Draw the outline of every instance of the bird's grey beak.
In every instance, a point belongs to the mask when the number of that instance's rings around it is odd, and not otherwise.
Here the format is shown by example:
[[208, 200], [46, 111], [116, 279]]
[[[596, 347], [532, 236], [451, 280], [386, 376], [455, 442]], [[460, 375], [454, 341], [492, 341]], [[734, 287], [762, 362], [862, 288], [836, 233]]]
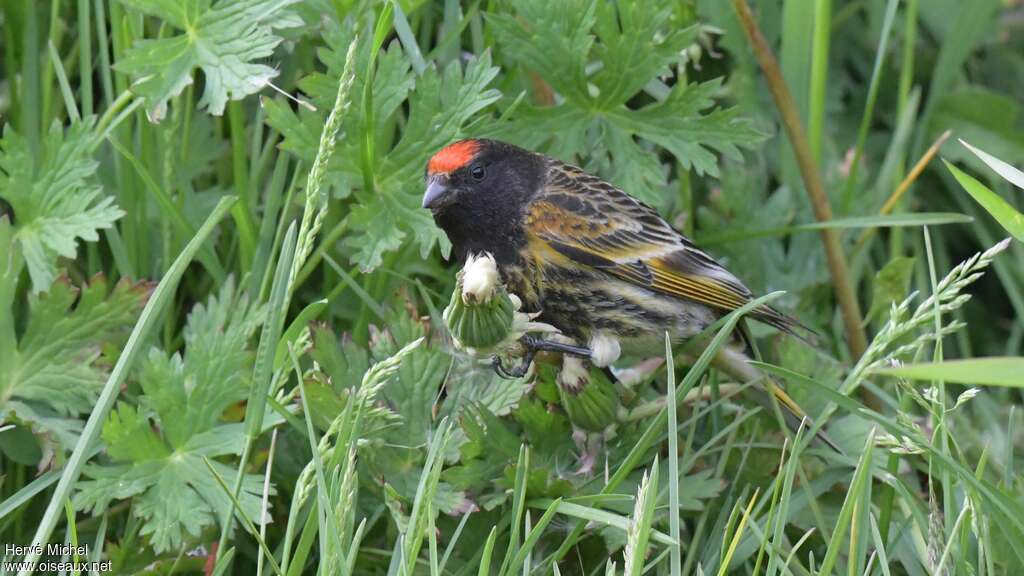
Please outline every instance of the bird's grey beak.
[[426, 209], [434, 209], [440, 206], [448, 193], [448, 189], [439, 179], [430, 179], [423, 198], [422, 207]]

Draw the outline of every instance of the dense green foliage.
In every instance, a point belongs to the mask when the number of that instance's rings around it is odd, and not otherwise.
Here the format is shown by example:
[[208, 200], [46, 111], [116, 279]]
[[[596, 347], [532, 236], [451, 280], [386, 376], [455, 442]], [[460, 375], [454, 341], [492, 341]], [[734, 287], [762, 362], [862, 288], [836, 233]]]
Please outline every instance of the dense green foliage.
[[[1024, 226], [1024, 122], [1024, 7], [1012, 0], [763, 0], [753, 8], [793, 95], [835, 217], [816, 225], [800, 171], [758, 62], [730, 1], [491, 0], [487, 2], [316, 0], [3, 0], [0, 15], [0, 543], [77, 542], [118, 574], [598, 574], [1016, 574], [1024, 570], [1024, 482], [1018, 473], [1024, 376]], [[441, 318], [455, 283], [449, 242], [420, 204], [426, 160], [442, 146], [468, 135], [503, 139], [578, 164], [648, 202], [762, 295], [818, 332], [815, 346], [751, 324], [764, 372], [772, 374], [845, 451], [840, 455], [782, 427], [780, 414], [735, 395], [746, 387], [707, 365], [741, 320], [739, 313], [710, 328], [703, 345], [623, 360], [616, 384], [595, 371], [585, 424], [556, 384], [558, 364], [540, 364], [535, 378], [506, 380], [453, 344]], [[850, 352], [833, 290], [856, 293], [870, 345], [861, 357]], [[823, 226], [837, 232], [853, 279], [836, 287], [818, 233]], [[953, 133], [922, 173], [911, 169], [947, 129]]]

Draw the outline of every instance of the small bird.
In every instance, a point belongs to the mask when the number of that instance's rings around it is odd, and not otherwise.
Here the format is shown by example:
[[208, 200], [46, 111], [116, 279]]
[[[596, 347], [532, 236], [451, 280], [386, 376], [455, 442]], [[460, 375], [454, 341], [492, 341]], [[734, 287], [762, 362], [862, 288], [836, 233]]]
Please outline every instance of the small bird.
[[[494, 139], [465, 139], [449, 145], [434, 154], [426, 166], [426, 189], [422, 203], [451, 241], [456, 259], [463, 263], [470, 254], [491, 253], [507, 289], [522, 299], [524, 311], [539, 313], [539, 320], [558, 328], [564, 336], [561, 349], [572, 354], [586, 353], [593, 364], [602, 368], [615, 362], [624, 351], [647, 356], [662, 349], [666, 330], [676, 342], [689, 339], [726, 314], [751, 301], [755, 297], [739, 279], [674, 228], [654, 210], [607, 181], [561, 161]], [[798, 330], [807, 330], [798, 321], [770, 306], [757, 307], [749, 316], [787, 333], [799, 336]], [[559, 384], [573, 386], [572, 378], [584, 378], [587, 371], [565, 357]], [[782, 389], [768, 381], [768, 390], [799, 420], [804, 413]], [[743, 361], [740, 371], [747, 380], [759, 373]], [[544, 349], [560, 349], [559, 345], [547, 343]]]

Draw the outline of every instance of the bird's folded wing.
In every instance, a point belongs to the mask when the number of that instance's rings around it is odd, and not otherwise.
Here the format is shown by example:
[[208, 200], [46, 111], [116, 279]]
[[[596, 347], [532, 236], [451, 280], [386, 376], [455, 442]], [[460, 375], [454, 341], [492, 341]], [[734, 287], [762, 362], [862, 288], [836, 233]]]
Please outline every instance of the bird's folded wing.
[[583, 191], [552, 189], [531, 204], [526, 220], [527, 230], [532, 237], [543, 242], [555, 252], [578, 264], [601, 270], [617, 278], [657, 292], [697, 302], [727, 311], [740, 307], [751, 299], [751, 293], [727, 271], [677, 233], [654, 212], [616, 189], [602, 190], [600, 196], [592, 190]]

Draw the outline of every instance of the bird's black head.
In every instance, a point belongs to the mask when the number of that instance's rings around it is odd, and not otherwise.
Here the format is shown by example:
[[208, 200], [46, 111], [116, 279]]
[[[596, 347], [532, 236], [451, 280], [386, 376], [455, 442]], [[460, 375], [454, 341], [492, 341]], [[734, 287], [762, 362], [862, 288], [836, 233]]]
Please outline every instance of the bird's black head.
[[524, 239], [522, 225], [525, 209], [530, 199], [543, 184], [544, 172], [543, 157], [507, 143], [484, 139], [469, 139], [453, 143], [439, 151], [429, 160], [426, 170], [426, 189], [423, 199], [423, 207], [431, 211], [438, 226], [444, 230], [452, 243], [458, 260], [462, 261], [468, 253], [491, 252], [502, 263], [511, 262]]

